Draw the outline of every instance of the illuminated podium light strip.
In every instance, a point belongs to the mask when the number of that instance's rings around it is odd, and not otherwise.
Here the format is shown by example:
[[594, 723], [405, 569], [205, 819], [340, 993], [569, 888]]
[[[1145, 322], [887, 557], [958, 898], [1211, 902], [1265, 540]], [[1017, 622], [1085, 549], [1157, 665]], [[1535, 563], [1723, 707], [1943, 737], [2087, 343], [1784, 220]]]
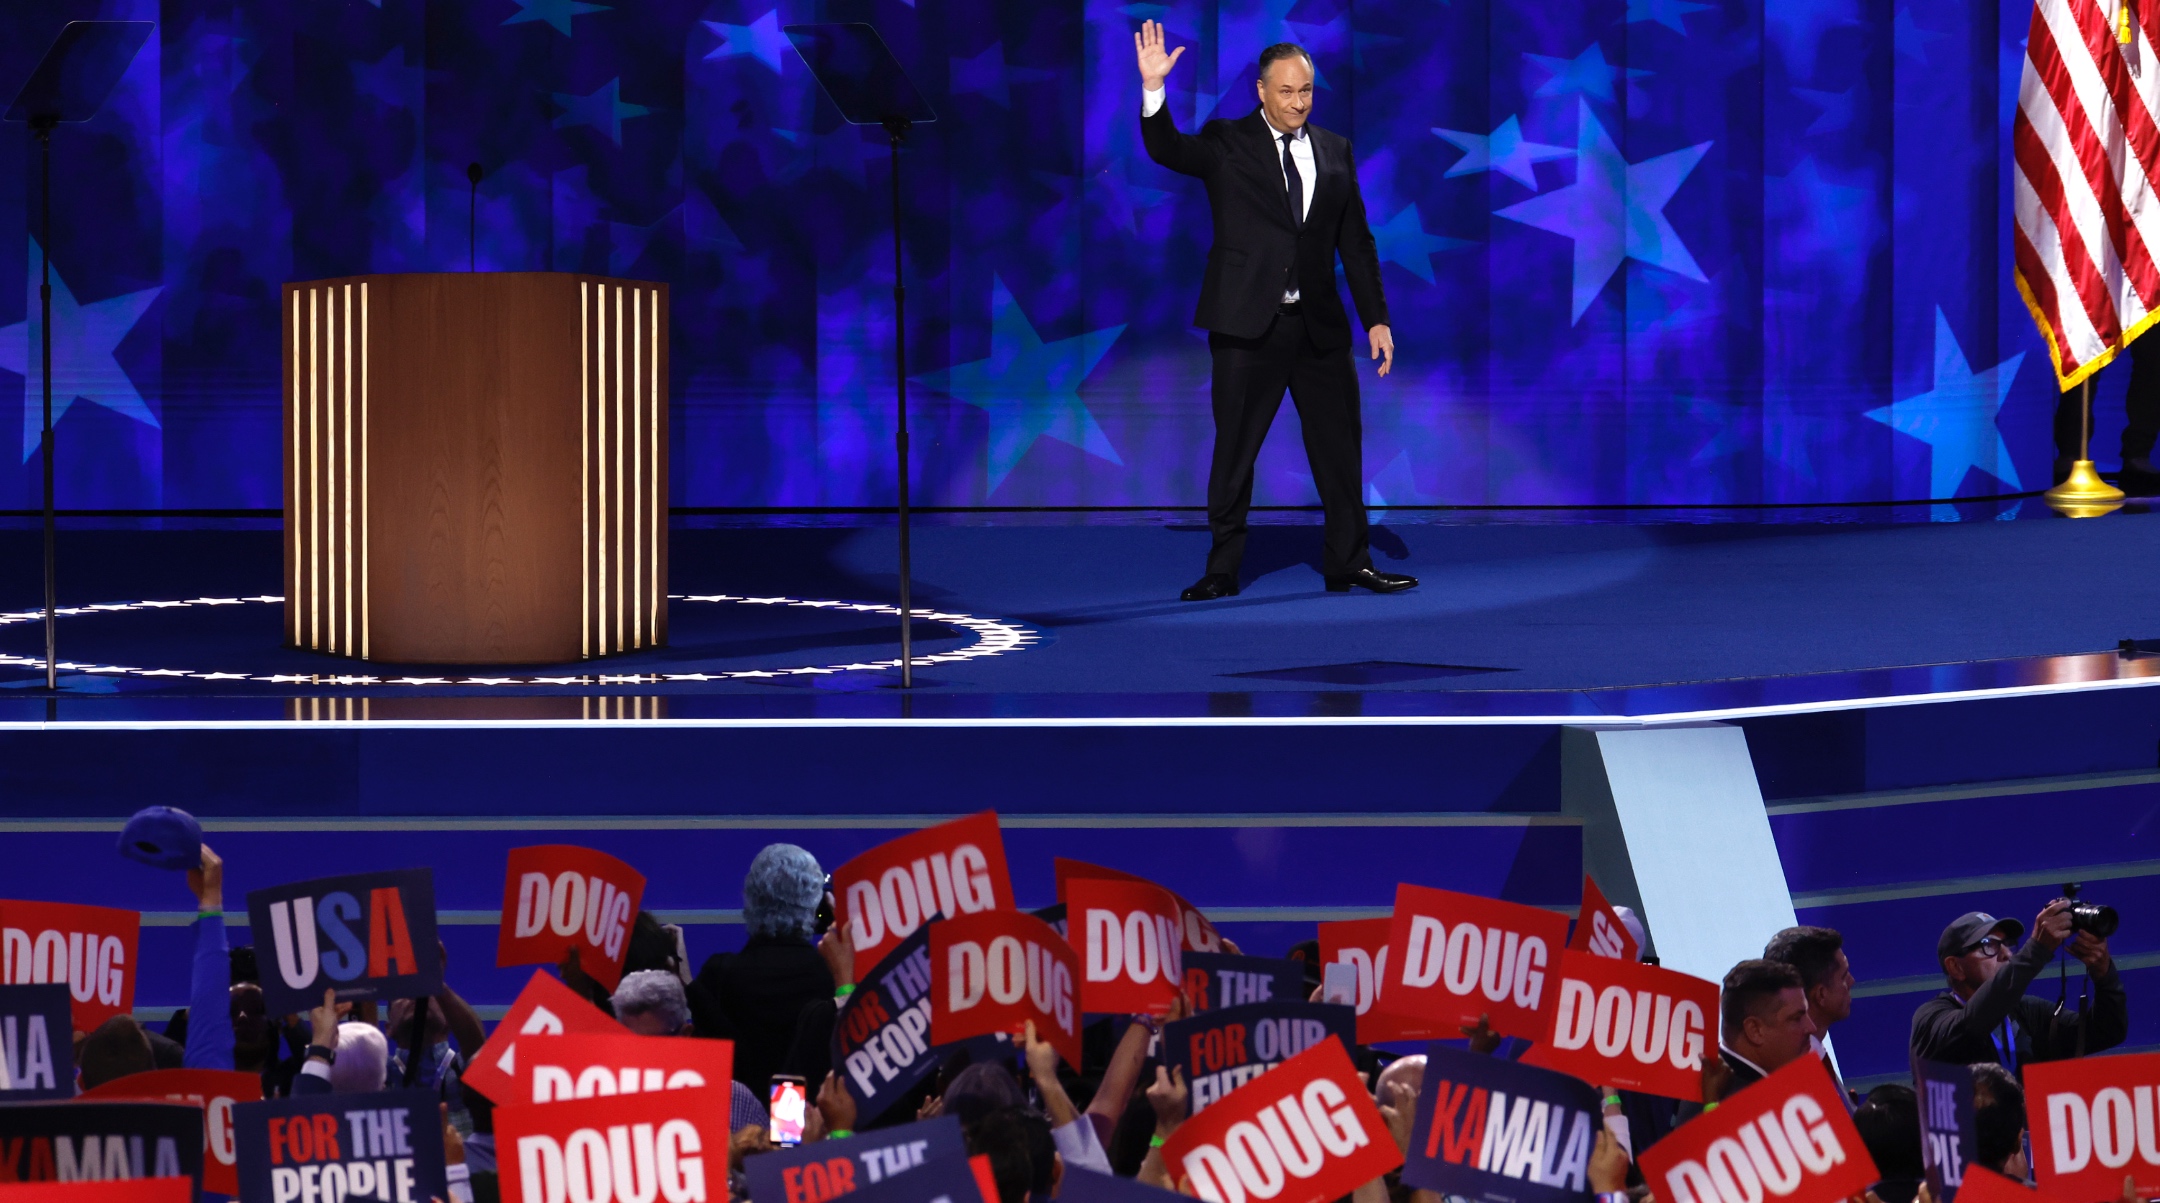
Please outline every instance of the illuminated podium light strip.
[[286, 419], [291, 447], [286, 522], [291, 548], [286, 590], [297, 602], [289, 611], [288, 641], [292, 646], [364, 658], [369, 651], [368, 604], [363, 583], [367, 572], [368, 285], [345, 283], [294, 289], [287, 319], [291, 342]]
[[662, 336], [666, 321], [660, 290], [580, 280], [581, 534], [581, 655], [592, 656], [656, 646], [662, 634], [661, 540], [665, 531], [662, 434], [665, 422], [661, 384]]

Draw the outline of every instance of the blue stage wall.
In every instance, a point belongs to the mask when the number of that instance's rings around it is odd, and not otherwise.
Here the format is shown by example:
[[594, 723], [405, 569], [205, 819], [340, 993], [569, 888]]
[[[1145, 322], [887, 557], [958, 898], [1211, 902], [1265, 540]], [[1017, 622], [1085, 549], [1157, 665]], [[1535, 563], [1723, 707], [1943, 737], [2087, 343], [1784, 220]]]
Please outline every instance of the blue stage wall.
[[[73, 0], [0, 6], [0, 89], [12, 93], [64, 18], [155, 18], [160, 27], [103, 117], [60, 135], [57, 244], [63, 507], [272, 507], [279, 504], [277, 286], [286, 279], [466, 266], [466, 162], [481, 161], [479, 267], [608, 272], [674, 285], [674, 500], [686, 506], [875, 505], [892, 498], [887, 166], [882, 140], [839, 124], [778, 28], [796, 20], [872, 20], [943, 114], [907, 150], [909, 286], [920, 500], [945, 505], [1163, 505], [1201, 502], [1209, 437], [1206, 342], [1188, 325], [1208, 237], [1204, 193], [1140, 152], [1130, 31], [1160, 17], [1187, 53], [1171, 81], [1178, 122], [1247, 112], [1257, 50], [1282, 38], [1309, 45], [1320, 67], [1316, 120], [1354, 138], [1403, 358], [1394, 376], [1366, 379], [1366, 469], [1373, 503], [1754, 503], [1918, 498], [2045, 487], [2053, 390], [2045, 352], [2010, 282], [2007, 134], [2030, 3], [1869, 0], [1178, 0], [622, 0]], [[0, 126], [0, 282], [0, 362], [0, 509], [35, 502], [33, 145], [21, 125]], [[1312, 502], [1299, 444], [1285, 429], [1262, 461], [1262, 503]]]

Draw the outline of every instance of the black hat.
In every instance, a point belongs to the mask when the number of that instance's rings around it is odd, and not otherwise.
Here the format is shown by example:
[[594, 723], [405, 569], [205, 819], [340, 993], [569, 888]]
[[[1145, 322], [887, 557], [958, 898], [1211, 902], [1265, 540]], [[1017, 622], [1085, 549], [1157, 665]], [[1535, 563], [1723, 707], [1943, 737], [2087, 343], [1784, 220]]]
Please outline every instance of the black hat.
[[1945, 928], [1938, 941], [1938, 959], [1963, 955], [1994, 932], [2006, 931], [2008, 939], [2014, 944], [2023, 935], [2024, 929], [2019, 921], [2007, 918], [1999, 919], [1984, 912], [1970, 912], [1961, 916]]
[[185, 811], [165, 806], [151, 806], [137, 812], [126, 824], [119, 838], [118, 849], [121, 855], [160, 869], [193, 869], [200, 866], [202, 831], [196, 819]]

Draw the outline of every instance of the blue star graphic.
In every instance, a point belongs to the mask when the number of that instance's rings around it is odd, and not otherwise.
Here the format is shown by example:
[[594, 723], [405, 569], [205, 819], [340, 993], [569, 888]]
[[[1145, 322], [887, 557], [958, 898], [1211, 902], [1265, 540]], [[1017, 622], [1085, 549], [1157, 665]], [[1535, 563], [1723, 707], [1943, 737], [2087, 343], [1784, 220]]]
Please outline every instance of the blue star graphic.
[[[118, 348], [163, 289], [153, 288], [80, 305], [56, 268], [52, 275], [53, 351], [55, 368], [53, 421], [56, 427], [73, 401], [84, 399], [156, 429], [161, 423], [115, 356]], [[39, 318], [40, 251], [35, 239], [29, 241], [26, 321], [0, 329], [0, 367], [26, 377], [23, 395], [23, 461], [36, 453], [41, 441], [43, 383], [41, 369]]]
[[1693, 12], [1714, 10], [1714, 5], [1694, 2], [1690, 0], [1628, 0], [1626, 23], [1650, 21], [1663, 25], [1683, 35], [1688, 34], [1683, 17]]
[[1001, 42], [993, 42], [988, 48], [972, 58], [953, 57], [949, 60], [951, 68], [949, 89], [952, 94], [969, 93], [981, 95], [999, 107], [1010, 108], [1010, 83], [1044, 82], [1055, 78], [1055, 73], [1038, 68], [1008, 67], [1005, 61]]
[[1833, 92], [1794, 87], [1792, 91], [1797, 96], [1821, 109], [1822, 113], [1803, 131], [1808, 135], [1836, 132], [1850, 128], [1855, 120], [1857, 108], [1857, 88], [1850, 88], [1837, 92]]
[[1781, 46], [1790, 77], [1796, 80], [1807, 80], [1813, 77], [1816, 57], [1824, 31], [1834, 26], [1860, 23], [1858, 0], [1777, 0], [1763, 6], [1766, 40]]
[[1122, 460], [1078, 393], [1082, 383], [1126, 327], [1122, 324], [1045, 344], [1001, 279], [994, 276], [991, 300], [991, 355], [986, 359], [968, 362], [919, 378], [922, 384], [984, 411], [989, 421], [988, 492], [994, 493], [1039, 438], [1051, 437], [1118, 465]]
[[1927, 392], [1866, 412], [1865, 416], [1928, 444], [1931, 450], [1930, 496], [1941, 499], [1955, 496], [1969, 469], [1976, 468], [1996, 478], [2013, 491], [2022, 488], [2013, 461], [1997, 424], [1997, 416], [2010, 391], [2025, 352], [2021, 352], [1984, 371], [1973, 372], [1941, 308], [1937, 310], [1933, 387]]
[[409, 61], [405, 48], [400, 45], [388, 50], [372, 64], [356, 61], [350, 63], [356, 94], [373, 97], [387, 107], [395, 109], [413, 109], [424, 95], [424, 65], [416, 61]]
[[1549, 72], [1551, 77], [1535, 90], [1535, 96], [1559, 96], [1574, 93], [1612, 103], [1616, 100], [1614, 84], [1618, 78], [1630, 80], [1653, 75], [1651, 71], [1613, 66], [1605, 58], [1601, 44], [1594, 41], [1573, 59], [1525, 53], [1524, 57]]
[[504, 21], [503, 25], [537, 21], [545, 22], [567, 37], [572, 36], [572, 18], [576, 15], [608, 11], [608, 6], [583, 2], [583, 0], [514, 0], [521, 10]]
[[1634, 259], [1698, 281], [1707, 280], [1662, 211], [1711, 145], [1710, 141], [1629, 165], [1586, 103], [1580, 100], [1576, 183], [1497, 211], [1496, 215], [1568, 237], [1574, 241], [1573, 308], [1571, 322], [1578, 322], [1590, 304], [1627, 259]]
[[1429, 285], [1436, 281], [1430, 260], [1432, 254], [1473, 245], [1472, 241], [1431, 235], [1423, 229], [1417, 205], [1412, 203], [1387, 221], [1371, 227], [1381, 261], [1398, 263]]
[[621, 120], [649, 114], [651, 110], [645, 106], [623, 102], [620, 98], [619, 77], [611, 79], [592, 93], [581, 96], [567, 93], [551, 93], [554, 103], [566, 110], [554, 119], [554, 128], [561, 129], [584, 125], [605, 132], [616, 146], [621, 146]]
[[1129, 233], [1137, 233], [1137, 216], [1139, 211], [1154, 207], [1169, 199], [1172, 194], [1168, 191], [1138, 185], [1131, 180], [1131, 160], [1120, 158], [1091, 177], [1088, 183], [1087, 195], [1098, 200], [1111, 224]]
[[1569, 157], [1574, 152], [1568, 148], [1525, 141], [1517, 117], [1511, 115], [1488, 135], [1432, 127], [1431, 132], [1467, 153], [1445, 173], [1448, 178], [1497, 170], [1534, 191], [1539, 188], [1533, 164]]
[[1908, 8], [1899, 8], [1894, 19], [1893, 32], [1896, 52], [1924, 65], [1928, 63], [1926, 48], [1931, 42], [1946, 39], [1949, 35], [1920, 28], [1912, 10]]
[[746, 25], [709, 21], [701, 22], [722, 41], [703, 57], [707, 60], [722, 59], [745, 56], [754, 57], [776, 72], [782, 70], [782, 59], [788, 45], [785, 35], [779, 27], [777, 8]]

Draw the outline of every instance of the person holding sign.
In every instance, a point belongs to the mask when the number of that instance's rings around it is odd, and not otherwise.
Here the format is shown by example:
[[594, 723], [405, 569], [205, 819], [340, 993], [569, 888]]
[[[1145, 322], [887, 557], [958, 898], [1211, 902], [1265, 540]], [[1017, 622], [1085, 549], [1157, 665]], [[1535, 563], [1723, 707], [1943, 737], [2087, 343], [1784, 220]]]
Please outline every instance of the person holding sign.
[[[1913, 1016], [1911, 1055], [1956, 1064], [1996, 1062], [2015, 1073], [2030, 1063], [2060, 1060], [2101, 1052], [2119, 1045], [2128, 1035], [2128, 998], [2104, 938], [2091, 931], [2074, 931], [2071, 901], [2057, 898], [2039, 912], [2030, 938], [2013, 956], [2011, 948], [2025, 929], [2015, 920], [1974, 912], [1958, 917], [1939, 936], [1937, 952], [1949, 989], [1922, 1004]], [[2085, 967], [2096, 998], [2089, 1013], [2024, 996], [2027, 988], [2064, 945]]]
[[[1704, 1102], [1719, 1102], [1808, 1054], [1814, 1030], [1800, 976], [1790, 965], [1764, 960], [1741, 961], [1722, 980], [1719, 1059], [1705, 1066]], [[1702, 1110], [1692, 1103], [1680, 1109], [1683, 1122]]]

